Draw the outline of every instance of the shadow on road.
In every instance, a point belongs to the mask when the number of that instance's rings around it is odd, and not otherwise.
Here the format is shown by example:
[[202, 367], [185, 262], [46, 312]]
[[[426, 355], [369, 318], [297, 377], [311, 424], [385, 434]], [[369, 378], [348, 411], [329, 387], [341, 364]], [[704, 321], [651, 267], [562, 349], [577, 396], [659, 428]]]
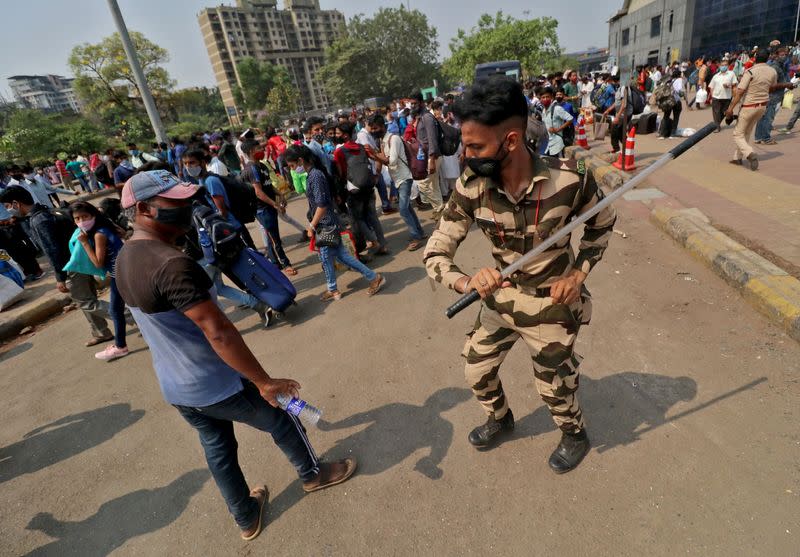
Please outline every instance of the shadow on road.
[[[334, 423], [321, 420], [318, 425], [324, 431], [347, 429], [359, 426], [368, 426], [336, 442], [336, 446], [323, 456], [324, 460], [338, 459], [352, 451], [356, 456], [363, 454], [359, 461], [358, 475], [374, 475], [382, 473], [396, 465], [420, 449], [430, 449], [430, 453], [417, 461], [413, 469], [431, 480], [439, 479], [444, 475], [439, 465], [447, 454], [453, 439], [454, 427], [441, 414], [472, 397], [470, 390], [450, 387], [441, 389], [433, 394], [420, 406], [404, 403], [392, 403], [357, 414]], [[269, 523], [274, 522], [303, 497], [300, 481], [296, 480], [269, 502]]]
[[60, 521], [48, 512], [41, 512], [34, 516], [27, 526], [28, 530], [41, 531], [55, 540], [30, 552], [27, 556], [64, 555], [80, 555], [84, 557], [105, 556], [124, 544], [129, 539], [158, 530], [174, 522], [185, 510], [191, 497], [198, 493], [210, 476], [207, 469], [197, 469], [186, 473], [164, 487], [138, 490], [109, 501], [100, 506], [95, 514], [81, 521]]
[[30, 350], [33, 346], [31, 342], [22, 342], [4, 351], [0, 352], [0, 362], [3, 362], [12, 359], [17, 356]]
[[[671, 377], [657, 374], [634, 372], [623, 372], [599, 379], [593, 379], [585, 375], [581, 376], [579, 394], [593, 448], [600, 453], [619, 446], [628, 445], [640, 440], [641, 436], [669, 422], [675, 421], [686, 415], [700, 411], [725, 399], [752, 388], [767, 379], [761, 378], [717, 396], [712, 399], [667, 418], [667, 413], [675, 404], [694, 400], [697, 392], [697, 383], [690, 377]], [[541, 406], [530, 414], [517, 421], [514, 433], [506, 442], [555, 430], [555, 426], [546, 406]]]
[[144, 414], [144, 410], [132, 410], [128, 403], [120, 403], [80, 413], [70, 415], [35, 429], [25, 435], [21, 441], [5, 447], [0, 448], [0, 484], [24, 474], [38, 471], [92, 448], [110, 439], [124, 429], [141, 419]]

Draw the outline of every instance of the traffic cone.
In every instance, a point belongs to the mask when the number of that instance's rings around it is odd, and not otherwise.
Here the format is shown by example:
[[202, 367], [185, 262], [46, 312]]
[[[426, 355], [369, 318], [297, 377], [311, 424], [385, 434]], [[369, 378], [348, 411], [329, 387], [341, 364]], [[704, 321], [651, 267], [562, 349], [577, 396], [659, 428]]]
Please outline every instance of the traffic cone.
[[576, 137], [577, 145], [585, 149], [590, 149], [588, 142], [584, 124], [584, 115], [579, 115], [577, 125], [577, 130]]
[[618, 160], [612, 165], [620, 170], [629, 171], [636, 169], [634, 156], [635, 144], [636, 128], [635, 126], [630, 129], [627, 138], [624, 153], [620, 153]]

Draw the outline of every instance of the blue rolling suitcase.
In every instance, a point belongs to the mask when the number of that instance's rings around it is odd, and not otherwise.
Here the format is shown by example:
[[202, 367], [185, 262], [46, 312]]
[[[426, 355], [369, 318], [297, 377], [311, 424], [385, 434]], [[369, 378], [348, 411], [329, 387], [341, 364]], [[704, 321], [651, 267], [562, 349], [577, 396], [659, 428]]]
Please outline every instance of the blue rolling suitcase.
[[248, 292], [276, 311], [282, 312], [294, 303], [297, 292], [291, 281], [285, 276], [281, 270], [260, 253], [250, 248], [244, 248], [232, 263], [225, 266], [225, 273], [239, 288]]

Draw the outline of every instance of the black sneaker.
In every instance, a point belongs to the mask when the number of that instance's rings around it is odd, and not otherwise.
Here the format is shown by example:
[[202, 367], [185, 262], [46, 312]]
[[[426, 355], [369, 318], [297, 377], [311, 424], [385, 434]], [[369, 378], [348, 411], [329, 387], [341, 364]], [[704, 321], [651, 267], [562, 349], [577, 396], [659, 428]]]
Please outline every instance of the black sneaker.
[[495, 438], [500, 434], [513, 431], [514, 427], [514, 418], [510, 408], [501, 420], [495, 420], [494, 416], [489, 416], [485, 424], [477, 427], [471, 431], [468, 437], [469, 442], [474, 446], [478, 448], [486, 448], [490, 446]]
[[558, 474], [562, 474], [570, 471], [578, 466], [578, 465], [590, 450], [590, 442], [585, 430], [586, 429], [574, 434], [563, 432], [561, 441], [549, 458], [549, 465], [554, 472]]
[[263, 328], [268, 328], [272, 322], [273, 316], [273, 310], [264, 303], [259, 303], [259, 305], [254, 309], [261, 319]]

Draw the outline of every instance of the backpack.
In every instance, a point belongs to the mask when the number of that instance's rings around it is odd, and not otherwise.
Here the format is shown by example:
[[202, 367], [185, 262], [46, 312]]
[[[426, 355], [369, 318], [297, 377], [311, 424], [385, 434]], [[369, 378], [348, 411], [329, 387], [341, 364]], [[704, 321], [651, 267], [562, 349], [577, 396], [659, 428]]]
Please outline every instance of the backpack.
[[665, 111], [671, 110], [676, 104], [673, 88], [673, 79], [669, 79], [659, 84], [654, 93], [657, 106], [662, 110]]
[[628, 86], [628, 97], [631, 105], [633, 109], [633, 115], [637, 115], [641, 114], [644, 110], [646, 103], [645, 95], [638, 88]]
[[198, 235], [198, 241], [201, 252], [208, 262], [213, 264], [218, 261], [222, 263], [233, 261], [241, 252], [245, 246], [241, 237], [241, 233], [231, 223], [226, 220], [215, 210], [196, 201], [193, 206], [193, 223]]
[[439, 148], [442, 156], [451, 156], [456, 153], [461, 142], [461, 133], [459, 129], [447, 123], [441, 122], [437, 119], [434, 118], [437, 126]]
[[[416, 138], [406, 141], [397, 134], [398, 139], [402, 141], [406, 157], [407, 162], [403, 163], [408, 167], [413, 180], [422, 180], [426, 179], [428, 175], [427, 162], [426, 156], [420, 160], [417, 156], [420, 150], [419, 142]], [[391, 135], [387, 141], [391, 141]]]
[[604, 110], [602, 104], [602, 97], [604, 93], [605, 88], [605, 84], [600, 85], [596, 85], [593, 89], [590, 95], [590, 100], [593, 106], [598, 110]]
[[110, 175], [108, 169], [107, 165], [104, 161], [94, 170], [94, 175], [98, 182], [105, 185], [112, 184], [114, 183], [113, 176]]
[[348, 148], [343, 151], [347, 164], [347, 171], [346, 175], [347, 181], [363, 192], [368, 191], [374, 187], [373, 175], [369, 159], [363, 146], [359, 144], [359, 149], [358, 153], [354, 154]]
[[209, 172], [209, 176], [216, 176], [223, 183], [228, 199], [230, 211], [239, 222], [243, 224], [254, 222], [257, 210], [257, 198], [253, 187], [232, 176], [220, 176]]

